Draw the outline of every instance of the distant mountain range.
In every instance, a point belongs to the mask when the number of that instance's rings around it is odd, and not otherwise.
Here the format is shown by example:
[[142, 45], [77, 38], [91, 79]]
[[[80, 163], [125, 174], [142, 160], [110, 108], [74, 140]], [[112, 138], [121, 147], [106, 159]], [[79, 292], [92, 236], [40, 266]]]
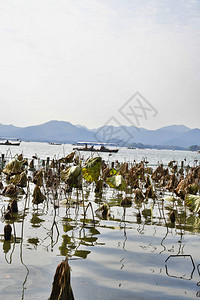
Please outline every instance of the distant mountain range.
[[141, 145], [139, 147], [166, 148], [183, 149], [188, 148], [192, 145], [200, 145], [200, 128], [191, 129], [183, 125], [175, 125], [167, 126], [154, 130], [148, 130], [144, 128], [138, 128], [134, 126], [123, 126], [115, 127], [107, 125], [96, 129], [89, 129], [81, 125], [74, 125], [68, 122], [60, 121], [50, 121], [40, 125], [25, 127], [18, 127], [11, 125], [4, 125], [0, 124], [0, 138], [19, 138], [24, 141], [56, 142], [65, 143], [89, 142], [92, 143], [107, 143], [116, 145], [133, 146]]

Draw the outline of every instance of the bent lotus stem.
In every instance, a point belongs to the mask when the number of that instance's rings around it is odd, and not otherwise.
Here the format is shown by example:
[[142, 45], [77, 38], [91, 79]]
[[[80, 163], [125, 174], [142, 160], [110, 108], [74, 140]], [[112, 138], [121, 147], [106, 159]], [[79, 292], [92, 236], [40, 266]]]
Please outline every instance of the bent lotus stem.
[[93, 208], [91, 202], [89, 202], [85, 210], [84, 215], [83, 225], [85, 226], [85, 224], [86, 214], [89, 207], [91, 208], [91, 209], [93, 220], [94, 226], [95, 224], [95, 222]]

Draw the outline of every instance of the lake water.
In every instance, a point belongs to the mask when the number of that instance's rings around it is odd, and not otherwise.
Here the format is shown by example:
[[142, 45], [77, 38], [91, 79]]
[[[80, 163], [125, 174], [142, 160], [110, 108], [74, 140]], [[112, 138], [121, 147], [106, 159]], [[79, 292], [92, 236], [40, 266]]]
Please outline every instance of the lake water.
[[[123, 208], [120, 204], [123, 194], [109, 188], [105, 190], [101, 199], [96, 196], [93, 187], [86, 185], [83, 190], [86, 204], [91, 201], [94, 212], [104, 201], [108, 202], [111, 208], [110, 218], [106, 220], [95, 214], [95, 225], [92, 223], [92, 210], [88, 209], [86, 223], [83, 227], [83, 205], [72, 205], [67, 209], [60, 199], [59, 208], [55, 210], [53, 205], [50, 201], [34, 207], [29, 197], [25, 217], [23, 221], [23, 212], [25, 200], [23, 195], [18, 202], [19, 213], [15, 220], [16, 242], [12, 238], [11, 242], [4, 242], [3, 229], [6, 222], [1, 216], [0, 229], [0, 283], [0, 300], [27, 299], [31, 300], [46, 299], [50, 296], [53, 279], [57, 265], [68, 255], [71, 272], [71, 283], [75, 299], [84, 300], [107, 299], [194, 299], [200, 296], [198, 265], [200, 261], [199, 251], [200, 247], [200, 219], [180, 204], [177, 210], [179, 217], [174, 225], [168, 219], [172, 203], [165, 201], [163, 209], [161, 200], [155, 202], [151, 199], [139, 206], [133, 201], [131, 207]], [[199, 164], [200, 154], [191, 152], [181, 151], [142, 149], [131, 149], [121, 148], [117, 154], [102, 154], [103, 159], [107, 162], [117, 161], [124, 162], [140, 162], [143, 158], [154, 168], [160, 163], [166, 164], [171, 160], [176, 160], [180, 166], [181, 161], [192, 166]], [[34, 154], [42, 160], [48, 157], [57, 159], [65, 156], [72, 151], [73, 145], [51, 145], [43, 143], [22, 142], [20, 146], [9, 149], [5, 146], [1, 146], [0, 151], [9, 159], [21, 153], [30, 160]], [[9, 203], [9, 198], [0, 195], [0, 210]], [[75, 191], [72, 196], [72, 200], [77, 201], [82, 196]], [[142, 213], [141, 219], [137, 218], [138, 208]], [[85, 158], [90, 154], [82, 152], [80, 156]], [[57, 224], [58, 232], [55, 225], [51, 231], [54, 218]], [[166, 218], [162, 217], [161, 207], [162, 208]]]

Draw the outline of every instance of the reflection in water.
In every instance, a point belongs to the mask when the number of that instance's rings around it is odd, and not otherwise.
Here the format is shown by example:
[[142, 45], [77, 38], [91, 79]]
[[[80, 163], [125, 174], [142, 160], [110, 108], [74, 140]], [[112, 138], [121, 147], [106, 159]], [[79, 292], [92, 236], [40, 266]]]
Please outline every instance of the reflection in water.
[[[5, 261], [9, 264], [13, 263], [12, 262], [12, 257], [15, 249], [15, 245], [20, 243], [21, 242], [21, 238], [17, 237], [16, 238], [12, 237], [11, 236], [11, 240], [5, 240], [3, 235], [0, 235], [1, 239], [0, 237], [0, 242], [4, 243], [3, 244], [3, 251], [5, 254]], [[12, 250], [11, 248], [12, 245]], [[9, 259], [8, 257], [9, 255]]]
[[[43, 189], [50, 200], [34, 210], [21, 199], [19, 203], [19, 214], [15, 216], [16, 232], [10, 242], [1, 239], [6, 262], [10, 264], [13, 263], [13, 254], [16, 248], [20, 251], [20, 261], [26, 271], [22, 286], [22, 299], [24, 299], [26, 289], [31, 281], [29, 275], [29, 271], [32, 267], [28, 260], [31, 252], [32, 257], [39, 256], [56, 258], [58, 254], [62, 256], [77, 257], [81, 267], [85, 260], [91, 266], [86, 270], [87, 282], [98, 269], [99, 273], [89, 284], [98, 286], [98, 280], [104, 280], [103, 288], [110, 284], [108, 295], [118, 294], [119, 290], [112, 286], [127, 286], [122, 298], [129, 293], [133, 293], [133, 282], [139, 283], [144, 286], [144, 290], [151, 289], [150, 284], [155, 281], [159, 291], [158, 277], [153, 273], [161, 274], [164, 261], [169, 252], [178, 254], [178, 258], [191, 250], [193, 245], [186, 245], [184, 238], [189, 232], [194, 234], [194, 238], [200, 234], [200, 220], [198, 216], [186, 210], [185, 203], [179, 199], [167, 200], [160, 198], [159, 192], [157, 200], [147, 199], [132, 201], [131, 207], [120, 207], [121, 200], [126, 196], [134, 199], [134, 188], [127, 189], [127, 191], [114, 191], [104, 187], [101, 195], [94, 194], [95, 185], [85, 184], [82, 195], [76, 190], [69, 193], [61, 185], [60, 190], [52, 190], [44, 184]], [[164, 272], [159, 278], [161, 287], [167, 276], [176, 279], [192, 279], [194, 274], [194, 263], [189, 275], [175, 263], [169, 264], [171, 258], [166, 261], [166, 275], [164, 279]], [[111, 213], [102, 214], [101, 207], [107, 202]], [[62, 207], [61, 202], [63, 195], [68, 199], [67, 205]], [[134, 184], [138, 183], [144, 174], [139, 173]], [[22, 223], [21, 238], [16, 237]], [[75, 204], [69, 201], [74, 195], [76, 199]], [[41, 268], [47, 268], [41, 258]], [[174, 212], [174, 219], [170, 218], [171, 212]], [[159, 187], [155, 185], [155, 189], [160, 192]], [[83, 196], [84, 195], [85, 206], [83, 209]], [[144, 191], [143, 182], [140, 189]], [[26, 250], [26, 254], [23, 261], [23, 254]], [[20, 241], [20, 247], [16, 246]], [[185, 262], [181, 265], [186, 266]]]
[[170, 255], [166, 260], [165, 269], [166, 267], [166, 274], [170, 277], [178, 278], [182, 279], [191, 280], [193, 276], [193, 274], [195, 270], [195, 265], [193, 259], [191, 255]]
[[23, 244], [24, 230], [24, 226], [25, 216], [26, 208], [28, 197], [28, 192], [25, 199], [24, 207], [24, 211], [22, 224], [21, 229], [21, 235], [20, 252], [20, 258], [21, 264], [25, 267], [26, 271], [26, 275], [24, 281], [22, 285], [22, 297], [21, 299], [23, 300], [24, 299], [25, 285], [27, 281], [29, 273], [29, 269], [25, 263], [24, 264], [23, 257]]
[[[200, 264], [197, 265], [198, 274], [200, 277]], [[196, 294], [197, 297], [200, 297], [200, 292], [199, 290]], [[200, 280], [197, 284], [197, 286], [200, 286]]]
[[200, 292], [199, 290], [196, 294], [196, 297], [200, 297]]
[[166, 227], [166, 233], [162, 240], [161, 239], [161, 244], [163, 248], [162, 252], [161, 250], [160, 253], [161, 255], [161, 253], [166, 251], [166, 246], [163, 244], [165, 239], [166, 239], [169, 232], [168, 229], [168, 227]]
[[78, 250], [78, 249], [74, 252], [74, 256], [80, 257], [81, 258], [86, 259], [88, 255], [89, 253], [90, 255], [91, 251], [83, 250]]
[[[171, 223], [166, 220], [165, 215], [169, 216], [161, 202], [157, 207], [158, 216], [154, 217], [156, 206], [152, 209], [145, 204], [140, 205], [141, 214], [139, 219], [135, 216], [135, 222], [131, 221], [132, 217], [137, 215], [137, 211], [132, 208], [113, 206], [111, 208], [112, 217], [108, 220], [103, 220], [96, 215], [95, 224], [92, 219], [87, 219], [83, 227], [81, 210], [78, 212], [70, 208], [71, 217], [67, 215], [63, 217], [57, 216], [58, 220], [55, 224], [59, 227], [59, 231], [65, 233], [56, 238], [59, 245], [60, 256], [75, 256], [83, 259], [87, 259], [92, 250], [86, 248], [105, 245], [105, 242], [98, 243], [98, 238], [102, 235], [104, 231], [109, 232], [112, 230], [117, 233], [120, 229], [123, 233], [123, 241], [118, 245], [124, 251], [124, 256], [120, 255], [118, 259], [120, 263], [120, 271], [125, 272], [127, 265], [126, 255], [130, 252], [130, 243], [129, 236], [131, 236], [130, 229], [135, 234], [137, 233], [144, 238], [140, 247], [143, 251], [160, 254], [167, 253], [172, 250], [168, 241], [174, 234], [179, 237], [178, 249], [171, 245], [177, 254], [184, 253], [183, 237], [186, 233], [186, 227], [192, 231], [192, 226], [189, 226], [190, 219], [192, 224], [197, 224], [194, 228], [194, 232], [199, 230], [199, 223], [195, 216], [185, 218], [183, 213], [179, 218], [179, 213], [175, 226], [171, 226]], [[55, 215], [47, 220], [44, 215], [45, 214], [34, 212], [30, 221], [31, 227], [38, 236], [29, 235], [27, 239], [28, 244], [33, 246], [32, 250], [41, 251], [41, 246], [45, 243], [45, 239], [51, 237], [51, 229], [53, 227], [52, 218], [55, 222]], [[169, 277], [185, 279], [192, 278], [194, 271], [191, 271], [191, 276], [178, 274], [179, 268], [171, 269], [169, 265], [166, 265], [166, 273]], [[29, 272], [29, 268], [24, 263], [22, 257], [22, 242], [20, 248], [21, 263], [26, 269], [26, 273], [24, 281], [22, 285], [22, 299], [24, 299]], [[9, 244], [2, 240], [3, 244], [4, 253], [7, 254], [11, 251], [13, 253], [15, 246], [12, 241]], [[166, 230], [160, 240], [160, 245], [163, 249], [159, 249], [158, 245], [154, 243], [159, 236], [159, 230], [163, 225]], [[151, 235], [151, 241], [145, 245], [145, 235], [153, 225], [154, 231]], [[161, 221], [158, 208], [160, 206], [163, 217]], [[123, 280], [120, 280], [118, 284], [119, 287], [123, 286]], [[12, 254], [9, 263], [12, 263]], [[43, 237], [39, 234], [43, 231]], [[19, 244], [19, 237], [17, 241]], [[52, 251], [54, 246], [53, 244]]]
[[6, 241], [6, 239], [3, 243], [3, 249], [4, 253], [8, 253], [8, 252], [11, 248], [11, 241]]
[[64, 231], [69, 233], [62, 236], [62, 244], [59, 248], [60, 252], [61, 255], [70, 257], [74, 255], [75, 256], [81, 257], [85, 259], [91, 251], [79, 249], [82, 246], [94, 246], [98, 244], [97, 242], [98, 238], [97, 235], [101, 234], [100, 233], [94, 226], [86, 226], [77, 231], [77, 227], [72, 225], [68, 224], [69, 220], [65, 220], [67, 219], [65, 217], [63, 220], [63, 227]]
[[62, 238], [63, 238], [62, 245], [59, 247], [60, 253], [62, 256], [66, 256], [68, 255], [69, 257], [72, 256], [72, 250], [76, 248], [76, 246], [72, 243], [71, 242], [71, 238], [67, 235], [63, 235]]
[[33, 245], [34, 249], [36, 250], [39, 243], [39, 239], [37, 237], [35, 238], [30, 238], [26, 241], [30, 244]]
[[40, 227], [43, 222], [45, 222], [45, 220], [40, 218], [39, 219], [40, 214], [36, 214], [34, 213], [33, 212], [32, 217], [30, 221], [32, 225], [32, 227], [36, 227], [34, 228]]

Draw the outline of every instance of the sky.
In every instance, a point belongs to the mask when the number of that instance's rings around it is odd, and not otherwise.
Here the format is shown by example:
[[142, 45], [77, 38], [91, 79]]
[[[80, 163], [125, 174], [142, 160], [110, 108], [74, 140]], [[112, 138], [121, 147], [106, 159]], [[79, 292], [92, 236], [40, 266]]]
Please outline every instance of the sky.
[[41, 124], [53, 120], [67, 121], [73, 124], [80, 124], [92, 129], [111, 123], [115, 125], [133, 125], [150, 129], [154, 129], [173, 124], [183, 124], [191, 128], [200, 128], [200, 98], [200, 0], [170, 0], [166, 1], [150, 0], [9, 0], [0, 0], [0, 124], [11, 124], [22, 127]]

